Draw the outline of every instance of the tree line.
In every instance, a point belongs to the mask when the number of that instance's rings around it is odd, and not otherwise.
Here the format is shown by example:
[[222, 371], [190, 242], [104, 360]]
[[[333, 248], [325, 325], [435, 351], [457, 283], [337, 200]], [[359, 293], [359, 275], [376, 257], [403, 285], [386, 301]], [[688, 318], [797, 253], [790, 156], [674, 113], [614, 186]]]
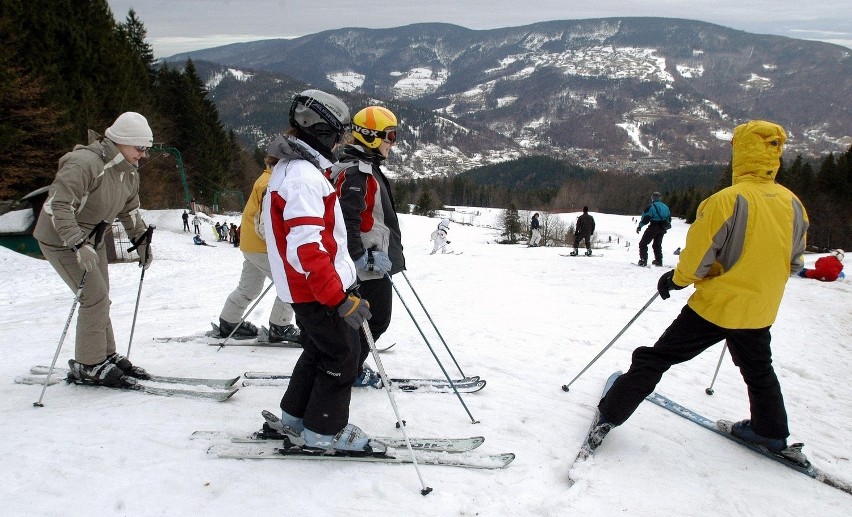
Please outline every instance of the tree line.
[[[622, 215], [640, 215], [649, 202], [651, 192], [659, 191], [675, 217], [679, 217], [690, 223], [694, 221], [699, 204], [707, 197], [731, 184], [732, 170], [730, 164], [690, 166], [644, 175], [587, 169], [552, 158], [535, 156], [477, 168], [457, 176], [397, 181], [394, 185], [394, 197], [401, 206], [414, 206], [414, 213], [427, 214], [444, 206], [477, 206], [546, 213], [579, 212], [586, 205], [593, 211]], [[783, 160], [775, 181], [792, 190], [802, 201], [808, 212], [810, 223], [808, 241], [810, 249], [852, 248], [852, 145], [847, 151], [836, 156], [834, 152], [822, 158], [807, 159], [799, 154], [790, 165]], [[511, 233], [517, 233], [518, 229], [513, 227]]]
[[[0, 9], [0, 91], [0, 199], [18, 198], [53, 181], [59, 158], [76, 144], [88, 144], [87, 129], [102, 133], [124, 111], [135, 111], [144, 115], [153, 129], [155, 144], [179, 149], [192, 198], [209, 205], [218, 193], [236, 190], [248, 191], [262, 167], [256, 156], [243, 150], [232, 133], [223, 127], [217, 110], [191, 60], [181, 69], [156, 64], [151, 46], [145, 40], [147, 29], [131, 8], [123, 22], [118, 23], [105, 0], [3, 0]], [[141, 196], [146, 206], [165, 208], [186, 207], [177, 158], [172, 154], [153, 152], [142, 164]], [[234, 202], [228, 208], [242, 210], [241, 204]]]

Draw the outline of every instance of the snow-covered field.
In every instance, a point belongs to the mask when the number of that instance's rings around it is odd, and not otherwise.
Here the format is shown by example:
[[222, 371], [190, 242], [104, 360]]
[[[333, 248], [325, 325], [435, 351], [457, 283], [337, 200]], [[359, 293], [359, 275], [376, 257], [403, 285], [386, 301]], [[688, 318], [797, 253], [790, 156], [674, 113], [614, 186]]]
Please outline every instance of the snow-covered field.
[[[71, 305], [72, 295], [47, 263], [0, 248], [0, 349], [4, 354], [0, 366], [0, 498], [3, 516], [81, 515], [175, 516], [184, 515], [414, 515], [418, 516], [587, 515], [791, 515], [849, 516], [850, 496], [766, 459], [654, 405], [644, 403], [627, 423], [612, 432], [592, 459], [570, 470], [575, 486], [568, 488], [569, 467], [587, 430], [605, 378], [615, 369], [627, 369], [633, 348], [652, 344], [682, 308], [692, 289], [675, 292], [668, 301], [656, 300], [566, 394], [559, 387], [574, 377], [618, 333], [654, 294], [663, 268], [638, 268], [635, 225], [630, 217], [595, 214], [598, 232], [614, 238], [601, 257], [564, 257], [568, 249], [496, 244], [498, 213], [484, 209], [467, 225], [453, 224], [448, 235], [459, 255], [430, 255], [429, 236], [439, 220], [401, 215], [409, 278], [465, 373], [487, 379], [485, 390], [463, 397], [478, 424], [473, 424], [453, 394], [393, 394], [412, 436], [484, 436], [483, 453], [514, 452], [518, 457], [507, 469], [484, 471], [422, 465], [423, 478], [435, 491], [424, 498], [413, 466], [333, 462], [225, 460], [206, 454], [210, 441], [189, 439], [192, 431], [204, 428], [247, 433], [261, 427], [261, 409], [277, 410], [283, 387], [244, 387], [228, 402], [218, 403], [60, 384], [48, 388], [43, 409], [33, 407], [42, 387], [12, 382], [35, 364], [50, 364]], [[299, 350], [244, 347], [218, 349], [200, 342], [160, 343], [153, 338], [207, 331], [239, 277], [242, 255], [229, 244], [214, 244], [209, 227], [201, 234], [213, 247], [193, 246], [190, 234], [181, 231], [181, 210], [145, 212], [146, 221], [158, 225], [153, 238], [155, 261], [146, 274], [131, 355], [135, 363], [161, 375], [232, 377], [248, 370], [291, 371]], [[852, 481], [852, 403], [847, 384], [852, 368], [851, 282], [824, 283], [792, 277], [773, 332], [773, 349], [790, 419], [791, 441], [802, 441], [812, 462], [828, 472]], [[745, 387], [728, 357], [721, 366], [713, 397], [706, 395], [722, 348], [718, 344], [691, 362], [671, 368], [657, 390], [711, 418], [743, 419], [749, 415]], [[394, 321], [378, 345], [398, 344], [380, 357], [390, 376], [441, 377], [440, 369], [397, 298]], [[112, 317], [120, 352], [126, 351], [140, 274], [135, 264], [111, 265]], [[395, 435], [395, 415], [384, 390], [359, 389], [353, 394], [351, 420], [372, 434]], [[459, 374], [401, 275], [395, 277], [396, 284], [449, 373]], [[677, 264], [673, 249], [683, 246], [688, 225], [678, 220], [664, 240], [665, 266]], [[272, 300], [268, 298], [249, 318], [256, 324], [266, 324]], [[57, 364], [64, 365], [73, 354], [73, 323]]]

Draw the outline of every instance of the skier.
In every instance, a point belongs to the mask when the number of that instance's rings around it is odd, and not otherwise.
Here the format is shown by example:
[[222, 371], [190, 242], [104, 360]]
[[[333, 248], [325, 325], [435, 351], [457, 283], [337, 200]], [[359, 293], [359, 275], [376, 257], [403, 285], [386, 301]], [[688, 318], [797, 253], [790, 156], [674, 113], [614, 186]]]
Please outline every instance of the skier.
[[153, 135], [145, 117], [135, 111], [121, 114], [105, 132], [103, 137], [92, 130], [88, 132], [89, 144], [76, 146], [59, 160], [59, 169], [50, 189], [33, 234], [44, 256], [71, 289], [75, 293], [85, 270], [87, 276], [80, 298], [74, 359], [69, 360], [71, 374], [79, 380], [111, 386], [122, 386], [128, 384], [124, 376], [145, 377], [144, 370], [133, 366], [127, 358], [117, 353], [109, 311], [110, 303], [107, 253], [102, 242], [96, 250], [91, 241], [91, 231], [102, 221], [112, 222], [118, 217], [139, 253], [139, 266], [147, 269], [154, 259], [148, 242], [142, 239], [148, 229], [139, 212], [139, 161], [153, 144]]
[[841, 249], [835, 249], [830, 251], [830, 255], [817, 259], [813, 269], [802, 269], [797, 275], [801, 277], [815, 279], [826, 282], [830, 282], [845, 277], [843, 271], [843, 266], [842, 262], [844, 257], [844, 251]]
[[531, 228], [530, 247], [538, 247], [541, 239], [540, 226], [539, 217], [539, 213], [535, 213], [532, 218], [530, 226]]
[[189, 224], [189, 218], [188, 214], [186, 210], [184, 210], [182, 215], [183, 227], [183, 231], [189, 232], [190, 231]]
[[[262, 219], [262, 203], [271, 173], [271, 168], [268, 163], [253, 185], [252, 191], [242, 213], [241, 226], [245, 226], [246, 234], [239, 245], [244, 257], [240, 278], [237, 286], [227, 298], [219, 316], [219, 337], [226, 338], [233, 332], [233, 338], [246, 339], [256, 337], [258, 333], [257, 327], [245, 319], [240, 323], [249, 304], [261, 294], [266, 279], [272, 279], [272, 275], [262, 225], [259, 224]], [[276, 295], [269, 320], [269, 342], [299, 341], [300, 333], [297, 327], [292, 324], [294, 312], [291, 306]]]
[[579, 243], [584, 240], [587, 248], [585, 255], [590, 256], [592, 255], [591, 246], [591, 238], [595, 230], [595, 222], [593, 217], [588, 214], [588, 206], [583, 206], [583, 214], [578, 217], [575, 230], [574, 249], [569, 255], [578, 256]]
[[431, 233], [431, 240], [434, 241], [433, 249], [430, 254], [435, 254], [439, 249], [442, 254], [448, 252], [447, 246], [451, 243], [447, 239], [447, 235], [449, 228], [450, 221], [445, 217], [438, 225], [437, 229]]
[[[368, 301], [372, 315], [369, 321], [370, 332], [376, 342], [386, 330], [391, 322], [393, 287], [390, 276], [406, 269], [399, 223], [390, 185], [381, 168], [381, 163], [387, 159], [397, 138], [398, 122], [395, 114], [385, 107], [369, 106], [353, 115], [350, 141], [338, 151], [339, 161], [332, 167], [331, 179], [335, 184], [346, 224], [348, 251], [356, 266], [362, 298]], [[371, 351], [363, 334], [359, 362], [360, 370], [354, 386], [381, 386], [381, 377], [363, 363]]]
[[197, 235], [200, 235], [200, 221], [197, 215], [194, 215], [192, 221], [194, 229], [194, 233]]
[[279, 298], [292, 304], [301, 330], [303, 351], [295, 366], [287, 389], [281, 401], [282, 421], [290, 434], [298, 434], [305, 447], [363, 453], [384, 452], [384, 444], [372, 440], [358, 427], [348, 422], [352, 386], [358, 374], [358, 359], [361, 347], [358, 329], [370, 318], [369, 303], [358, 295], [356, 266], [347, 252], [347, 235], [340, 204], [335, 191], [323, 172], [331, 166], [332, 150], [340, 141], [350, 121], [349, 110], [339, 98], [318, 90], [306, 90], [296, 95], [289, 110], [290, 128], [270, 144], [267, 155], [275, 161], [263, 205], [264, 230], [274, 282]]
[[194, 244], [197, 245], [203, 245], [207, 246], [208, 245], [205, 241], [201, 239], [199, 235], [194, 235], [193, 240]]
[[677, 267], [661, 276], [658, 283], [659, 297], [668, 300], [670, 292], [694, 283], [695, 291], [679, 315], [653, 346], [636, 348], [629, 371], [618, 378], [599, 403], [600, 418], [588, 435], [588, 446], [594, 450], [612, 428], [624, 423], [672, 365], [692, 359], [710, 346], [724, 340], [747, 385], [752, 419], [737, 422], [730, 431], [734, 436], [761, 446], [801, 463], [806, 461], [798, 448], [787, 448], [788, 422], [780, 386], [772, 365], [770, 327], [774, 323], [788, 277], [802, 268], [808, 222], [806, 210], [796, 195], [775, 181], [786, 136], [782, 127], [770, 122], [755, 120], [736, 127], [733, 132], [732, 149], [733, 185], [705, 199], [698, 208], [696, 220], [690, 228]]
[[661, 200], [661, 196], [659, 192], [653, 192], [652, 197], [651, 204], [646, 208], [641, 217], [636, 233], [640, 233], [643, 226], [648, 223], [648, 227], [642, 236], [639, 243], [640, 259], [638, 263], [641, 267], [647, 265], [648, 253], [648, 244], [653, 242], [652, 246], [655, 258], [652, 264], [656, 266], [662, 266], [662, 240], [667, 230], [671, 228], [671, 217], [669, 208]]

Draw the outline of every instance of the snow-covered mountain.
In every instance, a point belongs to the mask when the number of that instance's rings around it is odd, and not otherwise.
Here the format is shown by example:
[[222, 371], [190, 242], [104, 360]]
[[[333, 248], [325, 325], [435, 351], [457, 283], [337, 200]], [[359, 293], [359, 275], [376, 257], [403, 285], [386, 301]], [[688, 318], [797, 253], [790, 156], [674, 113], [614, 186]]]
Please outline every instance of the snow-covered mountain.
[[[676, 165], [728, 160], [730, 129], [749, 118], [769, 119], [784, 125], [789, 133], [788, 152], [808, 155], [845, 150], [852, 142], [852, 121], [847, 102], [852, 96], [852, 50], [835, 45], [745, 32], [698, 21], [658, 18], [610, 18], [545, 22], [526, 26], [477, 31], [447, 24], [418, 24], [388, 29], [338, 29], [289, 40], [271, 40], [231, 45], [169, 57], [170, 61], [208, 60], [241, 74], [250, 69], [296, 78], [315, 87], [347, 92], [356, 107], [373, 98], [425, 111], [403, 115], [402, 175], [458, 172], [472, 165], [538, 152], [568, 158], [575, 163], [609, 169], [651, 170]], [[244, 135], [261, 126], [246, 107], [269, 97], [270, 89], [262, 87], [266, 95], [247, 95], [252, 89], [245, 80], [226, 92], [212, 88], [216, 104], [227, 105], [240, 95], [241, 111], [221, 110], [226, 121]]]

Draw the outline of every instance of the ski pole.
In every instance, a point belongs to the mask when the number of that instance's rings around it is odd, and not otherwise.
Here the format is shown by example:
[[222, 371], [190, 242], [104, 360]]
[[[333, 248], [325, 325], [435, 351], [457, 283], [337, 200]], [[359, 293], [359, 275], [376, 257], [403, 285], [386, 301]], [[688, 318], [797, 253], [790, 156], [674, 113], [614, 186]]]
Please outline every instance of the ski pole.
[[714, 393], [713, 386], [720, 370], [721, 365], [727, 349], [727, 342], [726, 342], [721, 353], [714, 375], [710, 387], [705, 389], [705, 394], [712, 396]]
[[[83, 289], [88, 276], [89, 271], [84, 271], [76, 291], [74, 300], [54, 355], [51, 365], [49, 369], [38, 401], [32, 404], [36, 407], [44, 407], [42, 402], [59, 354], [77, 306], [80, 301]], [[103, 221], [95, 226], [87, 238], [95, 236], [94, 247], [96, 252], [106, 227], [109, 223]]]
[[467, 377], [464, 373], [450, 350], [448, 345], [441, 334], [426, 308], [404, 271], [401, 271], [402, 275], [423, 310], [446, 349], [451, 358], [462, 376], [463, 377]]
[[425, 496], [431, 492], [432, 488], [426, 486], [418, 465], [416, 456], [413, 450], [406, 428], [405, 423], [401, 416], [390, 388], [391, 385], [380, 358], [371, 331], [366, 320], [362, 322], [362, 329], [369, 345], [370, 350], [375, 362], [383, 383], [387, 387], [386, 391], [397, 420], [397, 426], [401, 429], [408, 449], [412, 457], [412, 462], [414, 466], [422, 487], [420, 493]]
[[245, 313], [240, 320], [238, 324], [234, 326], [233, 330], [231, 332], [225, 340], [217, 349], [217, 351], [221, 350], [230, 340], [233, 335], [245, 320], [248, 316], [260, 302], [271, 288], [274, 286], [274, 281], [265, 289], [250, 308]]
[[596, 355], [592, 361], [583, 368], [569, 383], [562, 386], [563, 391], [568, 392], [572, 384], [607, 351], [647, 308], [659, 295], [656, 291], [653, 296], [648, 301], [614, 338]]
[[[391, 279], [391, 285], [411, 318], [415, 326], [420, 333], [433, 356], [445, 377], [470, 418], [472, 423], [476, 424], [480, 422], [474, 418], [471, 413], [446, 370], [417, 322], [412, 313], [396, 286]], [[387, 275], [390, 280], [389, 275]]]
[[[140, 279], [133, 316], [127, 352], [126, 357], [130, 358], [130, 353], [135, 327], [141, 294], [142, 286], [144, 279], [146, 268], [142, 267]], [[146, 241], [148, 245], [146, 249], [146, 254], [148, 252], [152, 238], [152, 231], [156, 228], [154, 225], [150, 225], [136, 243], [127, 251], [130, 252], [137, 249], [139, 245]], [[140, 256], [140, 261], [143, 259]]]

